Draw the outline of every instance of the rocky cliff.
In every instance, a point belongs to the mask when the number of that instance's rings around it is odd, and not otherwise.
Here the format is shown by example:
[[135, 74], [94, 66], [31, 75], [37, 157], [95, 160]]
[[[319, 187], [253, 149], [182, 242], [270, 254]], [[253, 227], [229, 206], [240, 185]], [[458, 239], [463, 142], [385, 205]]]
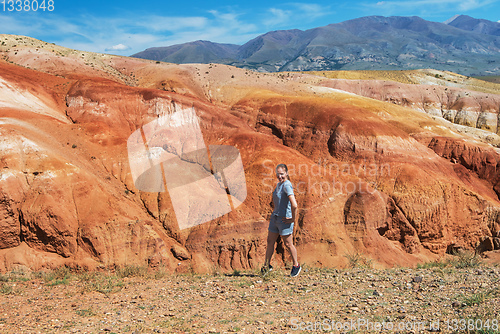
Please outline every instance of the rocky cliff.
[[[61, 265], [90, 268], [132, 264], [167, 267], [170, 271], [205, 271], [255, 268], [262, 265], [272, 190], [276, 181], [273, 169], [278, 162], [287, 163], [300, 207], [295, 239], [302, 263], [315, 266], [344, 266], [347, 262], [346, 255], [358, 252], [371, 259], [376, 266], [410, 265], [434, 259], [453, 249], [479, 247], [486, 240], [496, 240], [500, 229], [500, 188], [498, 174], [500, 155], [497, 149], [464, 133], [459, 133], [423, 112], [402, 105], [380, 101], [326, 87], [321, 78], [311, 80], [309, 76], [262, 74], [222, 65], [176, 65], [70, 50], [25, 37], [0, 35], [4, 44], [0, 57], [0, 271], [22, 266], [33, 269]], [[127, 153], [127, 139], [137, 129], [165, 114], [174, 114], [183, 108], [195, 109], [206, 145], [231, 145], [240, 151], [246, 179], [247, 197], [243, 204], [228, 214], [203, 224], [186, 229], [179, 229], [169, 192], [143, 192], [134, 186]], [[279, 243], [277, 261], [287, 261], [288, 257]]]

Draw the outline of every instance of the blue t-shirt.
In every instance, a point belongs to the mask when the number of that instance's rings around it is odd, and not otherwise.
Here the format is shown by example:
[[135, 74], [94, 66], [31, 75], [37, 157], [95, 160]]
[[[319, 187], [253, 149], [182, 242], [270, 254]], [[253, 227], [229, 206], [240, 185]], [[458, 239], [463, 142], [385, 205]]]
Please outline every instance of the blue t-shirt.
[[273, 197], [274, 209], [273, 214], [277, 215], [277, 216], [289, 218], [292, 217], [291, 204], [288, 196], [294, 195], [292, 183], [288, 180], [283, 181], [285, 182], [278, 183], [273, 193]]

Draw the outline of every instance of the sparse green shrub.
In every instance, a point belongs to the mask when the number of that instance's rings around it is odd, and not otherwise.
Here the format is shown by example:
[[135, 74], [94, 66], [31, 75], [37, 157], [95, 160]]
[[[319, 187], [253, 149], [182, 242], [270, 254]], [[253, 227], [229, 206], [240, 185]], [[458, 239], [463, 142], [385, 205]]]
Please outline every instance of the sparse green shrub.
[[483, 262], [479, 255], [476, 252], [468, 250], [461, 250], [453, 253], [454, 257], [450, 262], [451, 265], [459, 269], [464, 268], [472, 268], [480, 266]]
[[468, 306], [479, 305], [484, 302], [484, 301], [487, 296], [484, 292], [480, 292], [482, 293], [476, 293], [471, 296], [469, 296], [464, 299], [464, 303]]
[[78, 315], [82, 317], [89, 317], [94, 316], [97, 314], [90, 308], [86, 309], [81, 309], [75, 310], [75, 313]]
[[121, 267], [117, 267], [115, 271], [117, 276], [121, 278], [130, 277], [142, 277], [144, 278], [148, 276], [148, 267], [144, 265], [128, 265]]
[[64, 266], [58, 268], [51, 272], [53, 277], [53, 281], [49, 282], [48, 281], [48, 285], [52, 285], [67, 284], [71, 278], [71, 271], [68, 267]]
[[273, 271], [270, 271], [262, 277], [264, 282], [272, 281], [277, 280], [283, 280], [283, 279], [285, 276], [281, 269], [282, 268], [275, 268], [277, 267], [273, 268]]
[[54, 270], [48, 271], [44, 271], [38, 272], [34, 274], [35, 277], [43, 279], [48, 286], [53, 286], [61, 284], [67, 284], [71, 277], [71, 272], [70, 268], [66, 267], [65, 265]]
[[107, 295], [111, 293], [117, 292], [121, 290], [123, 286], [123, 282], [121, 278], [120, 278], [115, 275], [98, 272], [86, 272], [80, 275], [79, 279], [83, 284], [82, 293], [87, 292], [96, 291]]
[[2, 283], [4, 282], [0, 283], [0, 294], [4, 294], [5, 295], [13, 293], [13, 288], [10, 284]]
[[427, 262], [421, 264], [417, 264], [417, 269], [428, 269], [441, 268], [441, 269], [446, 267], [450, 264], [449, 263], [448, 261], [436, 260], [435, 261]]
[[212, 276], [220, 276], [222, 275], [222, 271], [221, 267], [217, 264], [213, 264], [211, 268], [211, 272]]
[[68, 278], [64, 277], [66, 278], [58, 279], [54, 280], [47, 283], [48, 286], [54, 286], [64, 284], [68, 284], [69, 282], [69, 276]]
[[32, 278], [32, 274], [30, 271], [26, 271], [22, 269], [16, 269], [4, 275], [0, 275], [0, 282], [24, 282], [28, 281]]
[[161, 279], [168, 275], [168, 272], [166, 267], [162, 264], [155, 270], [153, 275], [154, 279]]
[[371, 268], [372, 264], [372, 261], [356, 251], [352, 252], [348, 252], [344, 254], [344, 256], [349, 262], [349, 267], [352, 268]]

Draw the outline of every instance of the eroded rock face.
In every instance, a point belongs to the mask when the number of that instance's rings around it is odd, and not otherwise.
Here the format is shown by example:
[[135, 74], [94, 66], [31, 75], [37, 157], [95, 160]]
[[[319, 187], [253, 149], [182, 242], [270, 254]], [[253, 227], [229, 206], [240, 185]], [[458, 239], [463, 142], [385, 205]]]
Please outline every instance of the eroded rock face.
[[[363, 96], [415, 109], [426, 113], [430, 115], [443, 118], [455, 124], [484, 130], [496, 134], [500, 134], [500, 124], [498, 120], [500, 116], [500, 95], [493, 93], [483, 93], [475, 91], [470, 91], [463, 88], [451, 86], [447, 87], [436, 84], [430, 79], [424, 84], [406, 84], [389, 81], [371, 80], [352, 80], [337, 79], [323, 81], [321, 85], [354, 93]], [[494, 144], [499, 144], [497, 139]]]
[[[283, 143], [316, 160], [323, 161], [321, 169], [317, 174], [337, 179], [338, 190], [347, 192], [344, 207], [344, 222], [345, 232], [356, 248], [362, 249], [368, 254], [371, 250], [388, 246], [387, 239], [397, 241], [406, 254], [402, 258], [427, 250], [436, 254], [444, 253], [449, 245], [459, 241], [471, 249], [479, 243], [482, 235], [491, 235], [498, 211], [498, 195], [496, 191], [498, 154], [494, 149], [463, 142], [466, 147], [459, 150], [456, 157], [465, 163], [457, 167], [455, 161], [440, 159], [454, 150], [446, 144], [439, 145], [444, 139], [438, 136], [432, 137], [429, 133], [410, 136], [400, 126], [372, 118], [365, 110], [346, 106], [336, 109], [330, 108], [326, 102], [320, 107], [314, 103], [297, 98], [300, 102], [291, 102], [285, 107], [273, 101], [263, 102], [259, 110], [271, 112], [256, 114], [257, 119], [264, 120], [267, 129], [274, 130], [264, 132], [275, 137], [278, 143]], [[320, 114], [323, 109], [329, 118], [323, 118], [316, 128], [309, 126], [291, 126], [287, 129], [283, 124], [310, 124], [310, 119]], [[369, 191], [359, 191], [367, 184], [376, 188], [385, 198], [375, 196]], [[357, 185], [351, 181], [337, 178], [348, 175], [362, 179]], [[294, 112], [293, 107], [298, 105], [304, 112]], [[457, 147], [458, 139], [446, 138]], [[314, 151], [310, 147], [310, 138], [314, 138]], [[446, 154], [439, 147], [446, 146]], [[486, 183], [482, 182], [486, 177], [490, 177]], [[283, 115], [288, 115], [289, 119], [285, 120]], [[387, 260], [379, 256], [379, 261]], [[320, 196], [325, 194], [319, 189]]]
[[456, 164], [460, 164], [468, 170], [472, 171], [480, 178], [487, 181], [493, 188], [497, 196], [500, 196], [500, 158], [497, 151], [492, 148], [477, 146], [461, 140], [450, 138], [434, 137], [429, 144], [429, 148], [433, 150], [440, 156], [447, 159]]
[[[389, 103], [385, 104], [345, 94], [318, 96], [309, 85], [278, 77], [257, 74], [221, 65], [170, 65], [106, 56], [106, 66], [101, 68], [98, 61], [90, 74], [79, 58], [67, 57], [52, 75], [46, 65], [40, 66], [47, 74], [0, 61], [0, 79], [7, 83], [0, 87], [0, 270], [4, 271], [20, 265], [34, 269], [62, 264], [87, 267], [144, 264], [167, 267], [171, 271], [205, 271], [258, 268], [264, 256], [272, 190], [275, 185], [274, 166], [278, 163], [287, 163], [300, 208], [295, 230], [295, 242], [302, 262], [320, 266], [342, 266], [347, 263], [346, 254], [360, 252], [380, 266], [409, 265], [436, 258], [455, 244], [470, 248], [495, 249], [500, 223], [499, 153], [494, 149], [447, 130], [423, 113]], [[188, 229], [179, 229], [169, 192], [154, 193], [139, 191], [132, 180], [125, 142], [132, 132], [162, 115], [175, 113], [181, 107], [192, 107], [196, 110], [206, 145], [234, 145], [240, 152], [246, 176], [247, 198], [236, 210], [211, 221]], [[30, 110], [29, 103], [12, 103], [12, 93], [36, 100], [38, 107]], [[479, 113], [476, 121], [486, 129], [492, 121], [490, 116]], [[278, 244], [276, 262], [289, 260], [282, 244]]]

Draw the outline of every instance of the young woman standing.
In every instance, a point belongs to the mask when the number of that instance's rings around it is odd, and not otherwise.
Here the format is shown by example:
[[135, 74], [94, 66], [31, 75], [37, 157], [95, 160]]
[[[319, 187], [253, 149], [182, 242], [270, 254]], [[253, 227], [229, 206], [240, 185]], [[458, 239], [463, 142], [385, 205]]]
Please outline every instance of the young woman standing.
[[266, 254], [265, 262], [264, 266], [261, 270], [264, 275], [273, 268], [270, 264], [271, 259], [274, 252], [275, 244], [279, 236], [281, 236], [283, 243], [288, 250], [293, 260], [293, 264], [290, 276], [295, 277], [300, 273], [301, 267], [298, 261], [297, 251], [293, 243], [293, 229], [297, 214], [297, 203], [294, 195], [292, 183], [289, 181], [288, 169], [285, 164], [279, 164], [276, 168], [276, 174], [278, 182], [273, 193], [273, 199], [274, 209], [270, 219], [268, 231]]

